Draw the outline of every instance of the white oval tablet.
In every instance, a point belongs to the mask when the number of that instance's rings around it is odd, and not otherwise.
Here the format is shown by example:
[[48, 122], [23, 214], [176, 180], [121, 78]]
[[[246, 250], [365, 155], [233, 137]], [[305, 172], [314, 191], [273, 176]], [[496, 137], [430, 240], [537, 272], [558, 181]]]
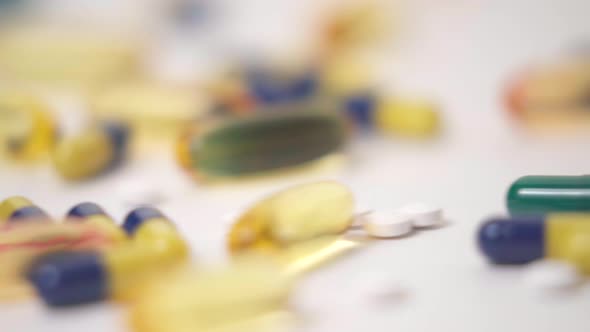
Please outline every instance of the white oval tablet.
[[407, 216], [403, 214], [392, 212], [373, 212], [365, 217], [364, 227], [367, 233], [372, 236], [382, 238], [389, 238], [402, 236], [410, 233], [413, 227], [411, 219]]
[[529, 288], [542, 291], [545, 290], [549, 291], [562, 290], [569, 288], [574, 287], [580, 283], [582, 279], [580, 275], [572, 264], [565, 262], [554, 260], [542, 260], [529, 264], [526, 269], [523, 276], [523, 281]]
[[414, 226], [417, 227], [430, 227], [442, 225], [444, 223], [442, 209], [440, 208], [432, 207], [426, 204], [422, 203], [414, 203], [405, 206], [396, 211], [399, 213], [405, 215], [411, 219]]

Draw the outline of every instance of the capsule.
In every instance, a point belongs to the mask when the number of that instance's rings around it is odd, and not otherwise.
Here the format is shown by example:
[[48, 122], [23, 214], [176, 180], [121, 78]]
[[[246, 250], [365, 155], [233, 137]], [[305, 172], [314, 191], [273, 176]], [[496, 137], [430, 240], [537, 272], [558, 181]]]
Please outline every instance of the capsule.
[[28, 273], [28, 277], [43, 299], [49, 306], [61, 306], [92, 302], [109, 298], [128, 300], [137, 295], [137, 285], [185, 261], [188, 255], [188, 249], [184, 241], [170, 222], [159, 219], [153, 219], [144, 222], [137, 228], [131, 243], [102, 252], [70, 252], [42, 257], [32, 266]]
[[56, 133], [54, 119], [49, 115], [49, 111], [45, 105], [33, 97], [14, 92], [4, 92], [0, 94], [0, 153], [9, 159], [16, 160], [35, 160], [47, 155], [50, 149], [55, 143]]
[[59, 140], [53, 152], [53, 160], [55, 168], [62, 177], [69, 180], [81, 180], [99, 175], [119, 165], [124, 159], [128, 141], [128, 129], [124, 124], [110, 123], [105, 123], [99, 126], [94, 127], [85, 132], [80, 135], [69, 137]]
[[312, 239], [317, 237], [341, 233], [350, 227], [354, 207], [353, 196], [349, 189], [345, 186], [336, 182], [325, 181], [297, 186], [281, 191], [262, 200], [254, 205], [238, 218], [228, 235], [228, 246], [231, 252], [236, 253], [246, 250], [253, 249], [271, 250]]
[[435, 106], [431, 103], [427, 101], [417, 100], [394, 100], [383, 102], [377, 109], [375, 115], [375, 121], [376, 125], [383, 133], [411, 137], [425, 138], [433, 136], [440, 130], [440, 119], [439, 114]]
[[346, 129], [341, 117], [334, 113], [298, 111], [300, 112], [283, 112], [261, 113], [251, 117], [213, 124], [209, 127], [195, 128], [193, 133], [184, 136], [184, 141], [179, 144], [178, 154], [182, 164], [188, 166], [198, 178], [217, 177], [229, 178], [262, 173], [302, 165], [319, 159], [337, 151], [346, 143]]
[[359, 128], [364, 129], [372, 127], [374, 120], [374, 115], [376, 100], [375, 96], [371, 93], [367, 91], [361, 91], [350, 95], [344, 99], [344, 108], [350, 118]]
[[512, 215], [533, 214], [544, 214], [552, 212], [585, 212], [590, 211], [590, 175], [582, 175], [580, 176], [525, 176], [518, 179], [511, 185], [508, 191], [506, 200], [508, 210]]
[[85, 224], [94, 226], [115, 243], [123, 243], [127, 238], [125, 231], [115, 223], [113, 219], [109, 216], [106, 213], [100, 206], [94, 203], [86, 202], [85, 203], [81, 203], [71, 208], [67, 213], [65, 218], [66, 222], [81, 222]]
[[271, 105], [299, 101], [304, 100], [313, 96], [317, 89], [317, 73], [313, 70], [308, 70], [292, 75], [279, 75], [282, 73], [275, 73], [260, 69], [252, 69], [246, 75], [246, 80], [248, 83], [249, 91], [253, 98], [258, 104], [265, 105]]
[[[545, 216], [524, 216], [508, 218], [493, 218], [481, 225], [478, 234], [478, 242], [480, 250], [493, 264], [525, 264], [541, 258], [546, 258], [571, 261], [574, 254], [572, 245], [574, 237], [590, 235], [590, 214], [564, 214], [549, 214]], [[585, 258], [590, 259], [590, 250], [584, 252]], [[590, 248], [590, 244], [585, 248]]]
[[37, 221], [48, 221], [50, 218], [46, 212], [32, 203], [31, 201], [26, 198], [18, 196], [14, 196], [6, 199], [0, 203], [0, 223], [5, 222]]

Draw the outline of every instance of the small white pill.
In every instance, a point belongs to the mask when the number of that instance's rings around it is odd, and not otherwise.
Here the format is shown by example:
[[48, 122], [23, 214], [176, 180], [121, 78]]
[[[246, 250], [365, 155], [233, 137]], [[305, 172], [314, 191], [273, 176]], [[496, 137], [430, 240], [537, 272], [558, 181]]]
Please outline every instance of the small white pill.
[[442, 225], [444, 222], [442, 208], [432, 207], [423, 203], [413, 203], [400, 208], [397, 212], [406, 216], [410, 218], [412, 222], [415, 227], [432, 227]]
[[548, 291], [563, 290], [574, 287], [580, 284], [582, 278], [573, 265], [566, 262], [551, 260], [541, 260], [536, 262], [529, 264], [526, 269], [523, 276], [523, 282], [530, 288], [535, 290]]
[[364, 217], [366, 217], [364, 227], [367, 233], [372, 236], [382, 238], [389, 238], [402, 236], [410, 233], [413, 227], [411, 219], [407, 216], [403, 214], [392, 212], [374, 212]]

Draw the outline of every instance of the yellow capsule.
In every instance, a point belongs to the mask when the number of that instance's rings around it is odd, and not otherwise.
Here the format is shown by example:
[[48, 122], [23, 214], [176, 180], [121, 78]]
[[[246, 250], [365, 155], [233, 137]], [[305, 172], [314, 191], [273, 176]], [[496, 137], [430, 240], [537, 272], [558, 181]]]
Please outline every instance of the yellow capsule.
[[578, 271], [586, 275], [590, 275], [590, 234], [581, 233], [573, 235], [569, 240], [567, 245], [567, 249], [564, 253], [564, 259], [569, 262], [575, 265]]
[[429, 102], [416, 100], [415, 101], [403, 100], [397, 100], [393, 101], [387, 101], [378, 107], [375, 114], [376, 124], [383, 132], [399, 135], [414, 137], [428, 137], [437, 133], [439, 129], [440, 123], [439, 114], [435, 106]]
[[31, 201], [26, 198], [19, 196], [14, 196], [3, 200], [0, 204], [0, 224], [7, 221], [13, 213], [21, 208], [35, 205]]
[[39, 101], [35, 98], [18, 92], [7, 92], [0, 93], [0, 153], [8, 158], [16, 160], [34, 160], [46, 155], [55, 142], [55, 124], [49, 113], [48, 109]]
[[141, 247], [146, 248], [150, 248], [152, 255], [158, 256], [158, 259], [167, 260], [180, 260], [184, 259], [188, 256], [189, 252], [187, 244], [178, 232], [173, 224], [164, 219], [151, 219], [141, 225], [135, 232], [133, 236], [133, 241]]
[[53, 152], [53, 160], [56, 171], [64, 178], [70, 180], [79, 180], [97, 175], [103, 170], [107, 168], [110, 163], [114, 158], [115, 150], [110, 138], [101, 131], [97, 129], [93, 129], [78, 136], [65, 138], [58, 143]]
[[547, 215], [545, 232], [546, 236], [545, 251], [545, 256], [549, 258], [561, 259], [570, 255], [572, 248], [570, 248], [571, 242], [577, 235], [590, 234], [590, 223], [587, 214], [579, 213], [557, 213]]
[[278, 310], [284, 307], [291, 288], [290, 280], [282, 276], [280, 271], [276, 266], [258, 261], [249, 261], [235, 264], [227, 268], [220, 269], [188, 270], [144, 289], [140, 298], [131, 309], [131, 323], [135, 332], [206, 331], [226, 328], [230, 325]]
[[114, 223], [112, 219], [105, 215], [92, 215], [87, 217], [86, 216], [85, 224], [91, 225], [91, 227], [95, 227], [103, 234], [111, 240], [115, 244], [120, 244], [124, 242], [128, 239], [126, 234], [121, 227]]
[[261, 201], [248, 210], [239, 218], [229, 234], [228, 242], [230, 250], [234, 252], [250, 247], [260, 241], [270, 240], [280, 245], [287, 245], [325, 235], [338, 234], [348, 229], [352, 220], [353, 209], [354, 205], [352, 193], [345, 186], [335, 182], [327, 181], [293, 187], [275, 194]]

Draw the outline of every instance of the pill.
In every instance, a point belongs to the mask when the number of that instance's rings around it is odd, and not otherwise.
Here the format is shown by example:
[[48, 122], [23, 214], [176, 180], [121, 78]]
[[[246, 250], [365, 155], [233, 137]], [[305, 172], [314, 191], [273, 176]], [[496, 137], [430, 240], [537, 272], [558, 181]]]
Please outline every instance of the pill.
[[[146, 280], [175, 267], [184, 262], [188, 256], [188, 246], [169, 221], [164, 222], [160, 219], [149, 219], [137, 226], [134, 236], [130, 242], [101, 252], [96, 251], [82, 254], [75, 252], [65, 252], [56, 257], [51, 255], [39, 258], [38, 262], [32, 266], [28, 274], [31, 281], [45, 302], [51, 306], [72, 305], [102, 300], [106, 298], [113, 298], [123, 300], [129, 300], [137, 295], [137, 285]], [[79, 288], [85, 291], [78, 292]]]
[[346, 130], [341, 117], [335, 113], [327, 112], [301, 110], [297, 112], [271, 112], [259, 113], [255, 116], [221, 122], [216, 125], [212, 122], [210, 126], [203, 124], [194, 129], [195, 133], [183, 136], [188, 142], [178, 145], [190, 151], [179, 152], [179, 156], [183, 156], [181, 164], [188, 165], [198, 178], [233, 177], [256, 174], [305, 164], [339, 151], [346, 142]]
[[231, 252], [238, 252], [252, 246], [261, 241], [267, 241], [281, 245], [287, 245], [307, 240], [324, 235], [332, 235], [341, 233], [349, 228], [353, 220], [353, 214], [354, 204], [353, 195], [347, 187], [337, 182], [326, 181], [295, 186], [276, 193], [258, 202], [244, 212], [238, 219], [228, 234], [228, 245]]
[[[41, 297], [48, 305], [55, 306], [73, 305], [101, 300], [105, 297], [108, 291], [107, 276], [107, 272], [100, 256], [94, 252], [78, 252], [72, 251], [49, 254], [42, 257], [32, 264], [29, 272], [28, 277]], [[95, 282], [87, 282], [92, 279]]]
[[[575, 264], [581, 260], [590, 258], [590, 247], [582, 242], [579, 246], [571, 246], [575, 237], [590, 234], [590, 216], [585, 214], [565, 213], [556, 213], [543, 216], [523, 216], [508, 218], [493, 218], [483, 223], [479, 229], [477, 237], [480, 250], [492, 263], [501, 264], [524, 264], [541, 258], [565, 260]], [[575, 260], [574, 256], [579, 258]]]
[[58, 141], [53, 152], [53, 160], [55, 168], [62, 177], [69, 180], [81, 180], [93, 177], [103, 173], [119, 165], [123, 159], [125, 154], [128, 134], [126, 132], [124, 125], [107, 124], [103, 124], [98, 126], [90, 128], [79, 135], [63, 138]]
[[315, 93], [317, 85], [317, 75], [315, 71], [311, 70], [305, 70], [301, 72], [290, 73], [280, 72], [275, 72], [259, 68], [251, 68], [246, 74], [246, 78], [250, 93], [256, 102], [262, 105], [270, 105], [303, 100], [310, 97]]
[[378, 106], [375, 112], [375, 119], [376, 125], [383, 133], [414, 137], [428, 137], [432, 136], [438, 132], [440, 124], [439, 114], [436, 108], [431, 102], [419, 100], [394, 100], [384, 102]]
[[156, 219], [165, 219], [164, 215], [157, 209], [150, 207], [140, 207], [133, 210], [128, 214], [124, 220], [123, 227], [128, 234], [132, 234], [145, 222], [149, 220]]
[[411, 219], [414, 227], [433, 227], [442, 225], [444, 221], [442, 213], [442, 209], [434, 207], [429, 206], [423, 203], [415, 203], [402, 207], [397, 212], [405, 215]]
[[0, 203], [0, 222], [5, 221], [11, 222], [30, 221], [46, 221], [50, 219], [47, 213], [27, 199], [19, 196], [15, 196], [6, 199]]
[[394, 212], [373, 212], [368, 216], [364, 226], [365, 231], [372, 236], [380, 238], [387, 238], [398, 237], [406, 235], [412, 231], [413, 227], [412, 221], [409, 216]]
[[523, 274], [523, 283], [528, 287], [535, 290], [544, 291], [563, 290], [577, 286], [581, 282], [582, 278], [574, 265], [566, 262], [554, 260], [547, 260], [543, 259], [529, 264]]
[[112, 218], [106, 214], [102, 207], [94, 203], [88, 202], [83, 202], [71, 208], [66, 215], [66, 222], [81, 222], [95, 227], [107, 237], [116, 244], [121, 243], [127, 239], [127, 236], [124, 230], [116, 224]]
[[590, 211], [590, 175], [572, 176], [541, 176], [523, 176], [512, 183], [507, 193], [506, 203], [509, 211], [512, 215], [531, 214], [544, 214], [552, 212], [565, 212]]
[[370, 128], [373, 123], [373, 118], [375, 107], [375, 97], [370, 91], [362, 91], [358, 92], [354, 92], [344, 98], [344, 108], [351, 120], [360, 128]]
[[48, 152], [55, 142], [56, 133], [54, 120], [50, 115], [48, 107], [35, 97], [20, 92], [7, 90], [0, 93], [0, 154], [10, 159], [19, 160], [35, 160], [47, 155]]

